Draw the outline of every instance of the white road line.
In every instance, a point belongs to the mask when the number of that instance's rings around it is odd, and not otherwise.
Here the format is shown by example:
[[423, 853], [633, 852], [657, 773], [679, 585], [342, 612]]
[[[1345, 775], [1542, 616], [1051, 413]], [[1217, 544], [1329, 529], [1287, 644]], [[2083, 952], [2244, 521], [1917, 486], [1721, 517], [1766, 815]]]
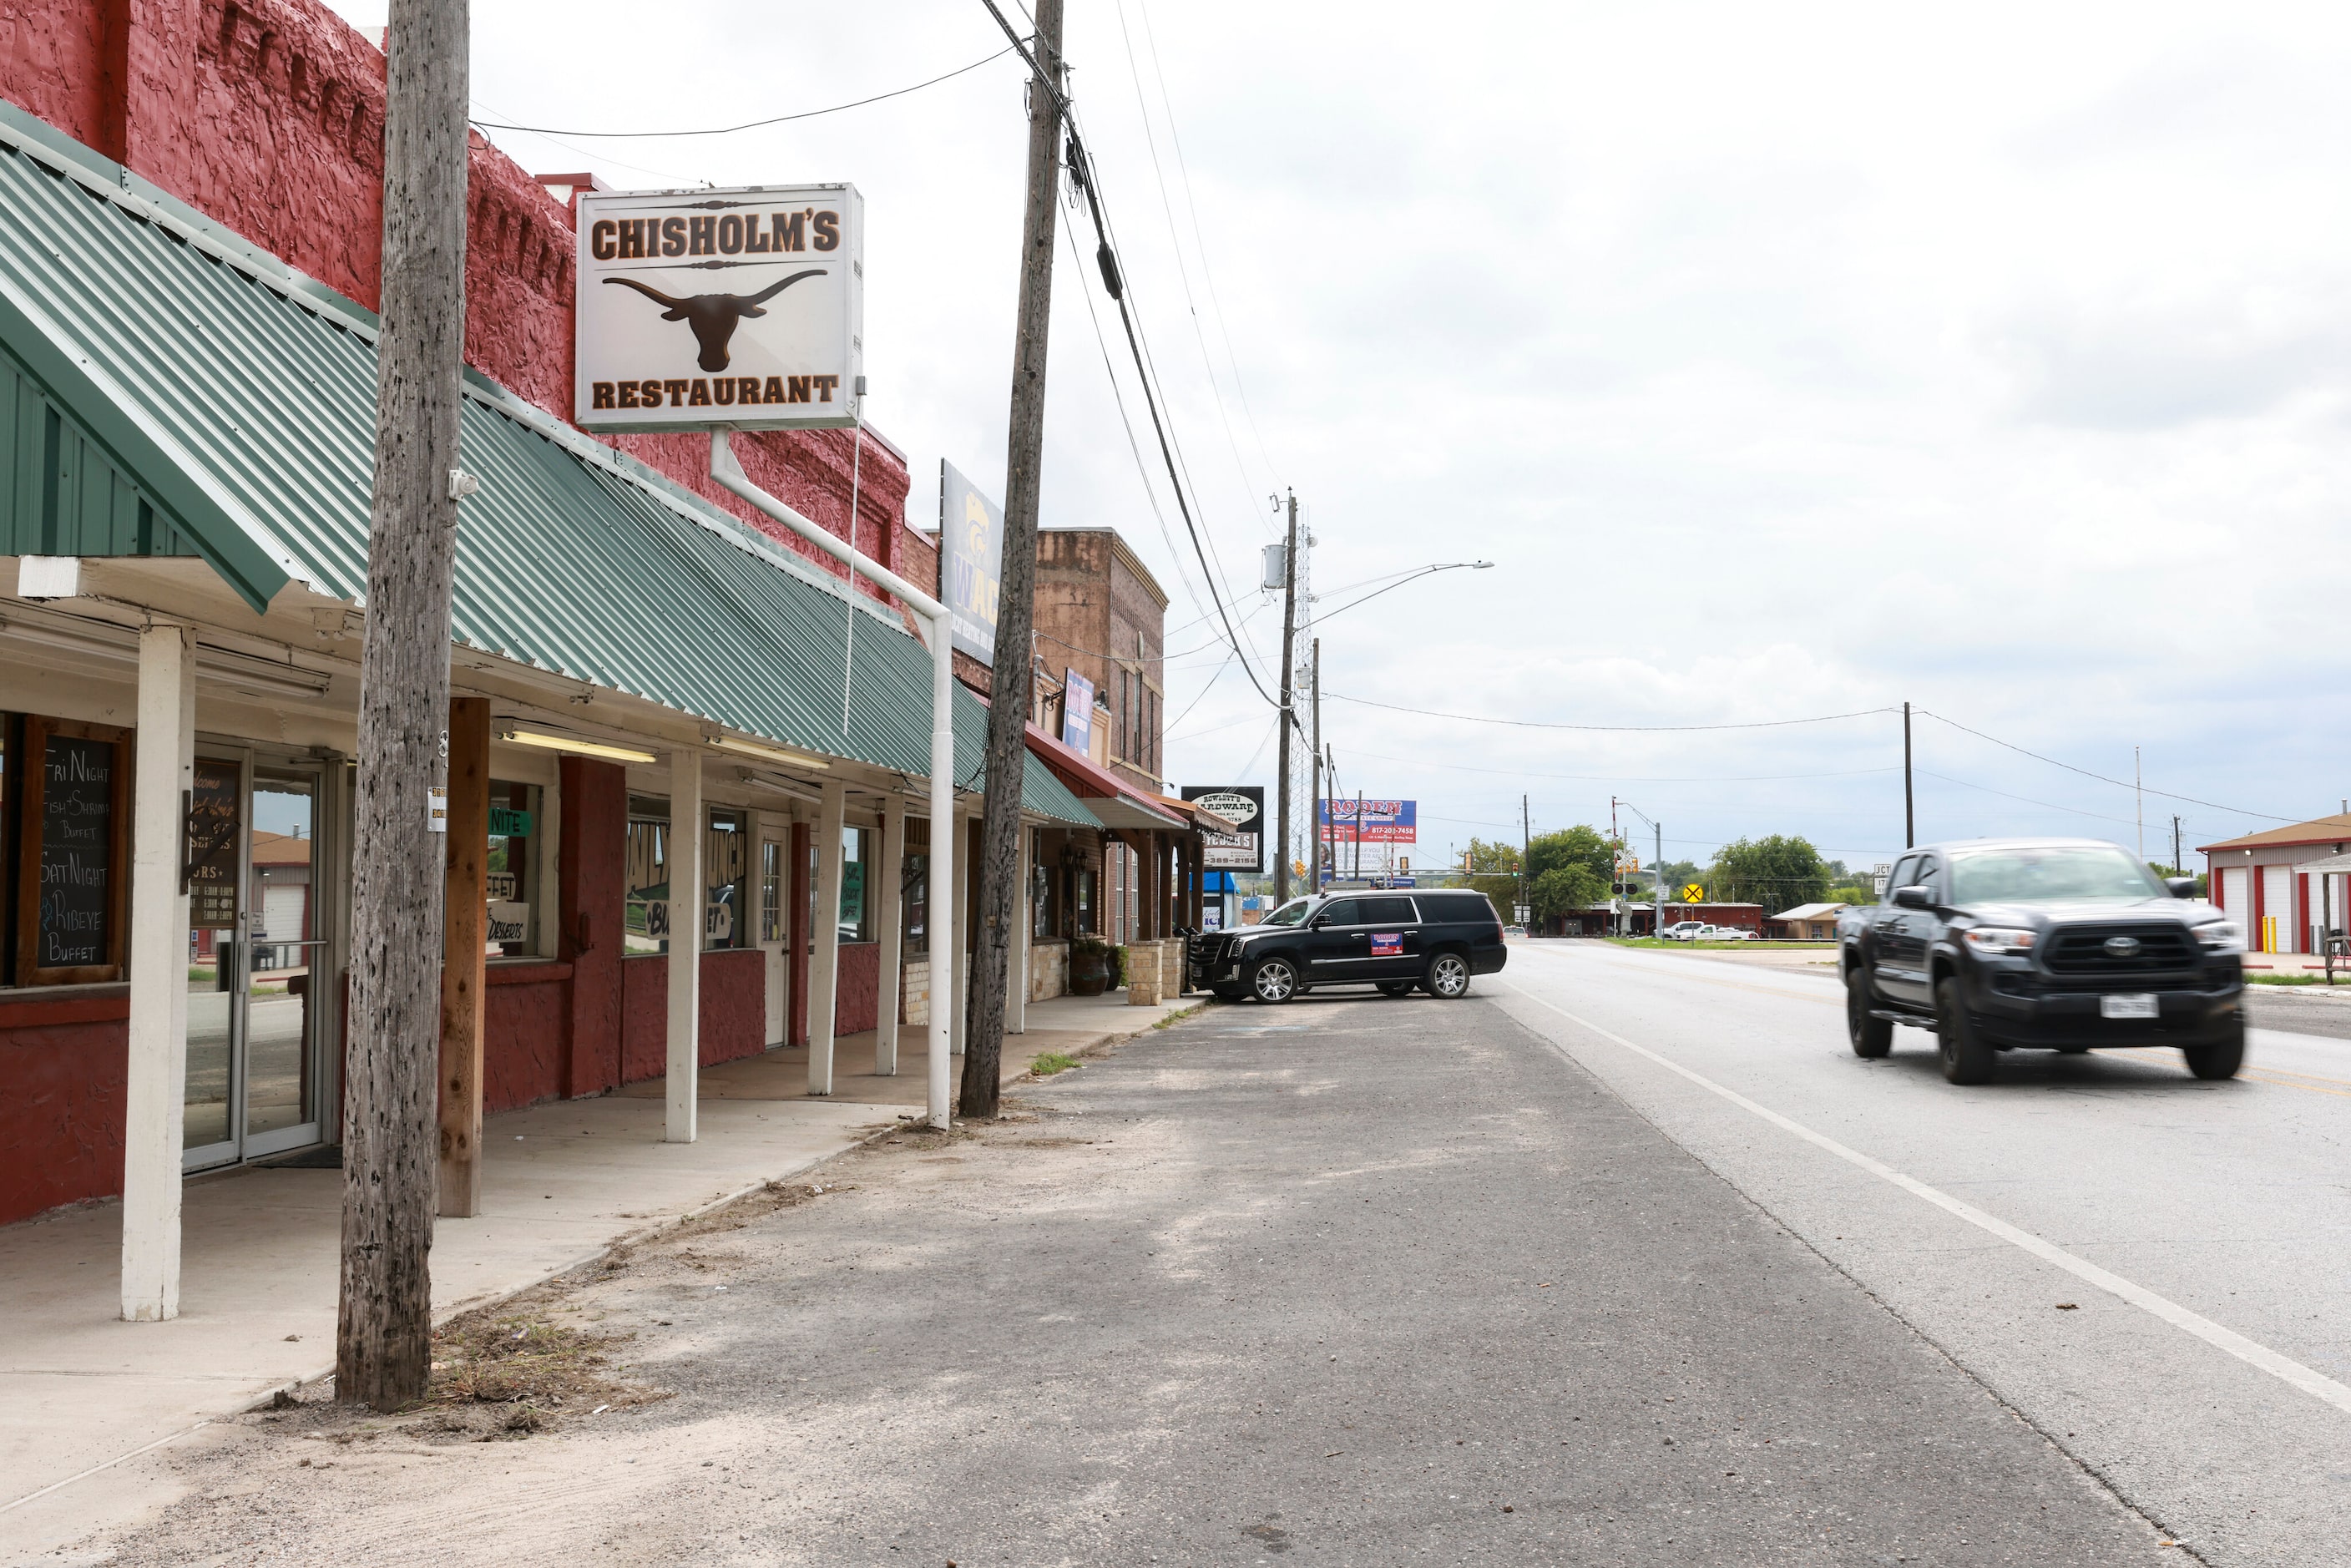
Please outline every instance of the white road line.
[[[2157, 1293], [2072, 1254], [2043, 1239], [1987, 1213], [1833, 1139], [1654, 1051], [1513, 985], [1491, 976], [1489, 979], [1583, 1029], [1666, 1069], [1792, 1134], [1855, 1166], [2326, 1403], [2351, 1415], [2351, 1388]], [[1546, 1042], [1565, 1058], [1569, 1054], [1556, 1042]]]
[[208, 1426], [212, 1423], [208, 1419], [198, 1421], [189, 1427], [171, 1434], [20, 1497], [0, 1506], [0, 1513], [4, 1513], [53, 1493], [79, 1480], [102, 1472]]

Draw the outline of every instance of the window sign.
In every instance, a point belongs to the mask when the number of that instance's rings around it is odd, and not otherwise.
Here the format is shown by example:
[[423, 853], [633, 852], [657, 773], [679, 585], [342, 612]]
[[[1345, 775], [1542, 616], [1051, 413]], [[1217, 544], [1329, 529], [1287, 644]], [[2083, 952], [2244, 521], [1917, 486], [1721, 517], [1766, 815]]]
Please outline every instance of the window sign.
[[628, 956], [666, 953], [669, 933], [669, 894], [666, 847], [669, 830], [667, 800], [632, 795], [630, 799], [625, 863], [624, 946]]
[[19, 984], [99, 983], [121, 978], [127, 921], [123, 903], [129, 856], [129, 731], [32, 716], [24, 722], [25, 755], [34, 761], [25, 776], [20, 828], [23, 837], [17, 924]]
[[534, 862], [530, 839], [538, 786], [493, 779], [489, 787], [488, 852], [486, 871], [487, 924], [485, 945], [489, 956], [527, 956], [533, 951]]
[[944, 459], [941, 464], [940, 539], [953, 646], [987, 667], [993, 664], [1000, 586], [1004, 517], [996, 503]]
[[238, 836], [241, 825], [241, 769], [236, 762], [197, 758], [193, 766], [193, 783], [187, 819], [185, 877], [191, 896], [191, 928], [197, 931], [217, 931], [234, 927], [238, 905]]
[[704, 873], [705, 888], [703, 946], [706, 950], [733, 948], [749, 946], [749, 920], [746, 904], [749, 871], [748, 838], [744, 812], [738, 810], [715, 810], [710, 813], [704, 848]]

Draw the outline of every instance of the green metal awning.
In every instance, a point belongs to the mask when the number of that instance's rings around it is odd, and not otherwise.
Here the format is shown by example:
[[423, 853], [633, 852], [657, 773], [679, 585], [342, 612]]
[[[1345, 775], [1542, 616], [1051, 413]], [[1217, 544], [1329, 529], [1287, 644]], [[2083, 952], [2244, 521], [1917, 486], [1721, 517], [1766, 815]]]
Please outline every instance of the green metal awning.
[[[374, 438], [376, 318], [15, 108], [0, 101], [0, 554], [200, 555], [258, 612], [291, 581], [352, 603], [364, 601]], [[928, 770], [931, 655], [892, 612], [657, 472], [587, 437], [469, 370], [461, 435], [464, 466], [481, 485], [461, 506], [453, 625], [456, 643], [783, 744], [921, 777]], [[956, 783], [981, 789], [986, 709], [958, 686], [956, 695]], [[1047, 768], [1024, 768], [1023, 805], [1048, 818], [1093, 827], [1096, 819]]]

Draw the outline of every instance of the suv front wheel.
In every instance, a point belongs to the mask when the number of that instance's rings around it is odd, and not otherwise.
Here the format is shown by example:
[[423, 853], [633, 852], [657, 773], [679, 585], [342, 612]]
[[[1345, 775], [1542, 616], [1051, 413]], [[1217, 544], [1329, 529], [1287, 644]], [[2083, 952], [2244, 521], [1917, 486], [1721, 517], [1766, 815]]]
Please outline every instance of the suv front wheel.
[[1259, 960], [1252, 968], [1249, 979], [1249, 992], [1260, 1002], [1278, 1005], [1288, 1002], [1300, 992], [1297, 971], [1290, 960], [1277, 956]]

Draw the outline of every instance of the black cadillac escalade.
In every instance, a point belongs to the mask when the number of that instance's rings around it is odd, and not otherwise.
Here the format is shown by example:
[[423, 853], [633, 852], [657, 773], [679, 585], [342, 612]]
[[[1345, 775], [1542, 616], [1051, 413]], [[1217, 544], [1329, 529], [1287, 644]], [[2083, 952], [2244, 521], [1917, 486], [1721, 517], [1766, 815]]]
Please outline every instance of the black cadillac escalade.
[[1934, 1030], [1945, 1075], [1954, 1084], [1988, 1082], [1999, 1052], [2023, 1047], [2079, 1053], [2100, 1046], [2177, 1046], [2198, 1078], [2227, 1079], [2240, 1071], [2244, 1048], [2241, 928], [2215, 908], [2192, 902], [2192, 879], [2158, 880], [2143, 862], [2117, 845], [2091, 840], [2022, 839], [1970, 841], [1907, 851], [1895, 865], [1883, 903], [1847, 912], [1840, 920], [1841, 963], [1851, 1049], [1865, 1059], [1886, 1056], [1897, 1023]]
[[1192, 940], [1188, 955], [1191, 983], [1229, 1001], [1249, 998], [1278, 1005], [1322, 986], [1368, 984], [1391, 996], [1403, 997], [1418, 988], [1439, 998], [1455, 999], [1468, 993], [1472, 976], [1503, 969], [1508, 956], [1500, 919], [1487, 896], [1473, 890], [1344, 892], [1296, 899], [1271, 913], [1262, 924], [1230, 932], [1202, 934]]

